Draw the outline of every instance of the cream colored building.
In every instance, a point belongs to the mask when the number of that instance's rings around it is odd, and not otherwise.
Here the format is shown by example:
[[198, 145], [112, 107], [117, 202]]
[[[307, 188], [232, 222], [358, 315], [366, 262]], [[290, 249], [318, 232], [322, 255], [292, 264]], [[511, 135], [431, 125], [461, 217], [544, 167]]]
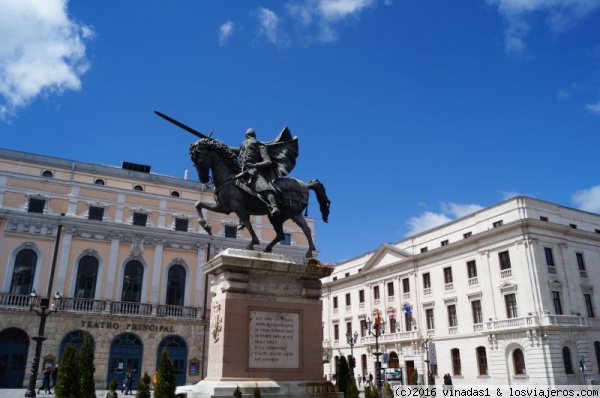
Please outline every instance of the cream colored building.
[[[251, 240], [245, 231], [238, 231], [236, 216], [211, 213], [204, 214], [213, 228], [211, 236], [199, 227], [194, 204], [196, 200], [213, 201], [213, 191], [195, 181], [150, 173], [150, 167], [124, 162], [121, 168], [0, 149], [0, 361], [5, 364], [6, 370], [0, 381], [0, 388], [19, 387], [28, 385], [41, 317], [30, 311], [30, 305], [39, 310], [44, 297], [51, 297], [48, 310], [59, 309], [46, 318], [40, 368], [58, 363], [64, 348], [69, 342], [81, 347], [84, 335], [88, 335], [95, 349], [96, 385], [104, 389], [114, 377], [120, 383], [126, 369], [133, 369], [136, 384], [143, 372], [155, 373], [162, 348], [166, 346], [176, 369], [178, 385], [192, 384], [206, 375], [207, 337], [210, 304], [206, 288], [208, 282], [199, 267], [225, 248], [244, 248]], [[303, 257], [309, 247], [302, 232], [295, 224], [285, 223], [285, 241], [275, 246], [274, 253]], [[275, 235], [266, 217], [253, 217], [256, 233], [267, 244]], [[315, 219], [308, 219], [309, 225], [314, 232]]]
[[[331, 276], [323, 280], [324, 371], [326, 375], [336, 374], [336, 359], [353, 353], [356, 359], [355, 375], [375, 375], [376, 339], [361, 327], [378, 312], [386, 322], [383, 335], [377, 339], [385, 373], [397, 382], [401, 372], [404, 383], [415, 368], [421, 376], [427, 373], [427, 359], [438, 384], [443, 384], [443, 374], [450, 373], [455, 384], [544, 385], [582, 384], [600, 380], [600, 294], [595, 286], [600, 282], [600, 215], [589, 213], [526, 197], [517, 197], [393, 244], [382, 244], [378, 249], [338, 265]], [[346, 338], [348, 330], [359, 335], [352, 349]]]

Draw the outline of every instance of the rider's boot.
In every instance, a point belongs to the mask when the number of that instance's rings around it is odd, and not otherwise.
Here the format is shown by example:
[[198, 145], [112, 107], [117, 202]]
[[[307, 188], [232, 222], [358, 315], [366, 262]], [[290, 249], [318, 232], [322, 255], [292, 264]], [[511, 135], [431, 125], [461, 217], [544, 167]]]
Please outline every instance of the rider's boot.
[[267, 196], [269, 212], [272, 217], [279, 215], [281, 213], [274, 196], [273, 194], [268, 194]]

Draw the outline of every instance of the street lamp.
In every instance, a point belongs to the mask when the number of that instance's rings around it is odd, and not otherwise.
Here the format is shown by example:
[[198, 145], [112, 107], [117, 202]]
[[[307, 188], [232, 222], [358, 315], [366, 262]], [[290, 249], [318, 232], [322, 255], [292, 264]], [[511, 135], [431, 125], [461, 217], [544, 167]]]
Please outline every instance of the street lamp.
[[[40, 321], [38, 335], [31, 338], [36, 342], [35, 354], [33, 360], [30, 378], [28, 388], [24, 396], [27, 397], [36, 397], [36, 392], [35, 387], [37, 379], [42, 346], [42, 342], [46, 340], [44, 334], [46, 319], [48, 316], [58, 311], [58, 307], [57, 302], [61, 297], [58, 291], [54, 297], [54, 301], [52, 305], [52, 309], [50, 309], [50, 297], [44, 297], [40, 298], [34, 289], [30, 295], [29, 306], [31, 311], [35, 312], [40, 317]], [[35, 308], [36, 304], [39, 305], [39, 310]]]
[[429, 380], [432, 375], [431, 372], [431, 362], [429, 354], [429, 344], [432, 340], [428, 338], [426, 339], [425, 339], [423, 343], [423, 347], [426, 351], [426, 361], [425, 359], [427, 370], [427, 378], [426, 382], [428, 386], [429, 384]]
[[354, 370], [355, 364], [356, 366], [355, 359], [353, 353], [353, 347], [358, 340], [358, 332], [355, 332], [353, 336], [349, 330], [346, 334], [347, 342], [350, 345], [351, 349], [351, 360], [350, 364], [351, 372], [352, 377], [354, 377]]
[[366, 328], [369, 334], [375, 337], [375, 352], [372, 353], [376, 356], [375, 371], [376, 369], [376, 379], [377, 387], [380, 394], [382, 386], [381, 373], [381, 363], [378, 357], [383, 353], [379, 352], [378, 342], [378, 338], [386, 332], [384, 330], [386, 322], [381, 319], [379, 312], [377, 312], [375, 318], [375, 322], [372, 322], [369, 317], [366, 323]]

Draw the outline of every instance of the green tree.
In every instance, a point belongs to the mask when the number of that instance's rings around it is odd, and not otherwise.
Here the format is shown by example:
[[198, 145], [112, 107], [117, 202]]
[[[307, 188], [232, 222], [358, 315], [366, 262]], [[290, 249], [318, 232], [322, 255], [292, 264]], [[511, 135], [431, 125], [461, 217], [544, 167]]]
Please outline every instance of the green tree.
[[234, 391], [233, 390], [233, 394], [234, 398], [242, 398], [242, 392], [238, 385]]
[[116, 391], [118, 387], [118, 384], [116, 378], [112, 378], [114, 379], [110, 382], [109, 389], [109, 397], [107, 398], [118, 398], [118, 395]]
[[339, 371], [337, 375], [337, 381], [338, 391], [343, 392], [345, 397], [347, 397], [347, 393], [349, 374], [349, 369], [348, 364], [346, 358], [342, 355], [339, 360]]
[[154, 398], [175, 398], [176, 380], [174, 368], [167, 351], [166, 347], [164, 347], [159, 362], [159, 367], [156, 386], [154, 392]]
[[348, 386], [346, 397], [349, 398], [359, 398], [360, 393], [356, 383], [356, 379], [352, 378]]
[[253, 393], [253, 397], [256, 398], [261, 398], [261, 393], [259, 388], [257, 384], [255, 384], [255, 387]]
[[411, 385], [418, 385], [418, 373], [417, 369], [414, 369], [412, 374], [411, 381]]
[[151, 398], [150, 387], [151, 378], [146, 371], [143, 376], [138, 383], [138, 387], [136, 395], [137, 398]]
[[376, 387], [374, 386], [365, 386], [365, 391], [364, 389], [365, 395], [364, 393], [365, 398], [378, 398], [378, 392]]
[[94, 354], [88, 334], [84, 334], [84, 339], [82, 347], [79, 353], [79, 357], [78, 361], [79, 365], [79, 372], [80, 378], [79, 377], [80, 398], [96, 398], [96, 395], [94, 379], [95, 368], [94, 363]]
[[386, 398], [393, 398], [394, 396], [394, 394], [390, 384], [387, 382], [385, 382], [383, 388], [383, 397]]
[[79, 389], [80, 383], [74, 381], [80, 380], [79, 376], [78, 355], [77, 350], [74, 345], [68, 344], [64, 350], [58, 371], [57, 380], [55, 388], [55, 394], [56, 398], [79, 398], [81, 397]]

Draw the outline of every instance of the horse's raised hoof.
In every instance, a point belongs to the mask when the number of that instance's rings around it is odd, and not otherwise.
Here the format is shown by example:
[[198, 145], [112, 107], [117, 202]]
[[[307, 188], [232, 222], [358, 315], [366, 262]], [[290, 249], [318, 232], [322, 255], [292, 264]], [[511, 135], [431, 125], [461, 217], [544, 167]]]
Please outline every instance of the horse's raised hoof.
[[306, 254], [306, 256], [304, 257], [309, 258], [313, 258], [313, 255], [312, 250], [309, 250]]

